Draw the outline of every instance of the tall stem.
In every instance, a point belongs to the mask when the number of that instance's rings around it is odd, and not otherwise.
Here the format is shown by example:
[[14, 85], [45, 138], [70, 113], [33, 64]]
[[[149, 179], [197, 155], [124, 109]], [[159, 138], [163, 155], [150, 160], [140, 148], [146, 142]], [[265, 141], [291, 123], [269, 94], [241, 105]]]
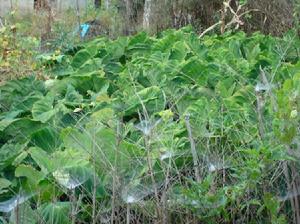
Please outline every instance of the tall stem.
[[191, 151], [193, 159], [194, 170], [197, 183], [201, 181], [199, 168], [198, 155], [197, 155], [195, 142], [193, 138], [192, 131], [190, 123], [190, 117], [191, 116], [187, 115], [185, 117], [185, 122], [188, 133], [190, 143], [191, 147]]
[[117, 124], [117, 129], [116, 146], [116, 152], [114, 161], [113, 174], [113, 186], [112, 201], [112, 205], [111, 220], [111, 224], [113, 224], [115, 219], [115, 215], [116, 209], [115, 210], [116, 204], [116, 191], [117, 193], [118, 171], [117, 166], [119, 158], [119, 146], [121, 142], [122, 138], [121, 131], [121, 123], [118, 119]]
[[160, 215], [160, 207], [159, 205], [160, 203], [158, 191], [156, 184], [155, 178], [154, 176], [154, 172], [152, 164], [152, 160], [151, 151], [150, 142], [151, 136], [145, 136], [145, 143], [147, 154], [148, 169], [149, 169], [150, 176], [152, 183], [155, 196], [156, 200], [156, 218], [158, 221], [161, 216]]
[[[291, 190], [292, 190], [292, 186], [290, 180], [288, 169], [287, 162], [284, 162], [283, 165], [283, 171], [286, 179], [288, 191]], [[293, 213], [293, 217], [294, 223], [298, 223], [296, 222], [296, 218], [295, 205], [293, 197], [291, 197], [290, 200], [291, 205]]]
[[78, 27], [80, 33], [81, 27], [80, 11], [79, 0], [76, 0], [76, 12]]
[[93, 134], [92, 138], [94, 139], [93, 142], [92, 150], [93, 156], [93, 165], [94, 169], [93, 174], [93, 184], [92, 207], [92, 214], [93, 224], [96, 224], [97, 216], [96, 209], [96, 201], [97, 183], [96, 166], [96, 149], [94, 141], [95, 139], [95, 130], [93, 130]]
[[71, 212], [71, 223], [74, 224], [76, 223], [76, 219], [77, 207], [76, 198], [75, 189], [76, 188], [72, 189], [70, 193], [71, 195], [71, 207], [72, 205]]
[[169, 176], [171, 167], [171, 158], [169, 158], [167, 169], [166, 176], [165, 184], [164, 189], [162, 195], [162, 200], [161, 198], [162, 204], [162, 224], [167, 224], [168, 222], [167, 205], [167, 192], [169, 184], [169, 178], [170, 180]]
[[128, 202], [127, 206], [126, 217], [126, 224], [130, 224], [130, 205]]

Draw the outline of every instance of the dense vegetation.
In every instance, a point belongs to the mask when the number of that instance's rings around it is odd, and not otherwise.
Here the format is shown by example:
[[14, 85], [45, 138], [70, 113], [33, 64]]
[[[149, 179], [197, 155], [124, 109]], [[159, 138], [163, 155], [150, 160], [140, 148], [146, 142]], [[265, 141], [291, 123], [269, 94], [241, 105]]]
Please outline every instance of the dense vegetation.
[[299, 96], [300, 84], [299, 39], [292, 31], [281, 39], [256, 33], [249, 36], [242, 32], [200, 37], [188, 27], [177, 31], [167, 30], [154, 37], [141, 33], [131, 37], [121, 37], [115, 40], [100, 38], [81, 44], [62, 53], [45, 54], [39, 57], [40, 65], [48, 71], [46, 81], [34, 75], [7, 82], [0, 87], [0, 209], [2, 222], [21, 223], [193, 223], [287, 223], [299, 221], [298, 183], [300, 179], [296, 171], [299, 167]]

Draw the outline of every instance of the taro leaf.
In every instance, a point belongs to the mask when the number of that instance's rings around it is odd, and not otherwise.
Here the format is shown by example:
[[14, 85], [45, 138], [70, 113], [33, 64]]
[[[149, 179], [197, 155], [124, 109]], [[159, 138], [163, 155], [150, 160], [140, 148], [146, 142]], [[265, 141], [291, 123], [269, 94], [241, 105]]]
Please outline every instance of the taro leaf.
[[39, 218], [38, 217], [39, 214], [36, 214], [34, 210], [31, 208], [29, 203], [24, 203], [20, 205], [19, 205], [17, 210], [14, 210], [16, 211], [11, 213], [9, 224], [34, 224], [38, 223]]
[[8, 81], [5, 85], [1, 86], [0, 87], [1, 96], [0, 100], [0, 106], [5, 105], [6, 108], [9, 108], [12, 104], [17, 105], [23, 102], [25, 97], [26, 99], [28, 96], [32, 96], [36, 94], [44, 94], [45, 92], [44, 84], [41, 80], [36, 80], [34, 76], [30, 76], [25, 78], [17, 80]]
[[28, 194], [20, 193], [10, 199], [9, 199], [6, 201], [0, 202], [0, 212], [7, 213], [11, 212], [12, 211], [18, 206], [19, 206], [27, 201], [31, 198], [32, 198], [34, 194]]
[[[74, 157], [75, 156], [74, 160], [76, 160], [76, 151], [78, 155], [78, 159], [82, 161], [77, 163], [78, 164], [83, 163], [88, 160], [88, 157], [95, 154], [94, 159], [101, 164], [101, 168], [105, 169], [109, 165], [113, 164], [116, 154], [116, 138], [115, 134], [112, 129], [104, 128], [98, 128], [102, 126], [99, 126], [96, 122], [91, 122], [87, 128], [83, 132], [79, 132], [77, 129], [67, 128], [62, 131], [62, 137], [64, 145], [67, 149], [73, 149], [70, 151], [75, 151], [72, 153]], [[119, 161], [118, 166], [123, 168], [127, 166], [126, 163], [128, 163], [128, 156], [126, 152], [122, 152], [119, 156]], [[68, 161], [68, 156], [66, 161], [62, 161], [62, 165]], [[69, 155], [69, 159], [73, 157]]]
[[40, 122], [36, 121], [26, 118], [15, 119], [9, 126], [8, 125], [4, 131], [5, 136], [14, 136], [14, 141], [22, 141], [24, 142], [29, 140], [29, 136], [38, 129], [42, 127], [42, 125]]
[[29, 181], [35, 185], [37, 185], [40, 181], [44, 179], [45, 175], [40, 171], [37, 170], [30, 165], [26, 165], [22, 164], [18, 166], [15, 171], [15, 176], [18, 177], [26, 177]]
[[0, 116], [0, 131], [2, 131], [12, 123], [15, 121], [20, 120], [15, 118], [23, 111], [17, 110], [19, 111], [15, 111], [4, 113]]
[[36, 147], [31, 147], [33, 148], [30, 148], [29, 152], [31, 156], [36, 163], [41, 169], [44, 174], [46, 174], [57, 171], [58, 170], [65, 169], [76, 166], [80, 165], [83, 166], [88, 166], [89, 154], [81, 151], [71, 149], [67, 149], [63, 151], [57, 151], [53, 153], [50, 155], [41, 149]]
[[53, 108], [54, 98], [52, 95], [48, 95], [42, 99], [38, 101], [33, 105], [32, 112], [33, 119], [37, 121], [42, 121], [40, 122], [45, 123], [48, 121], [57, 113], [57, 109]]
[[202, 97], [203, 98], [200, 98], [189, 106], [187, 108], [185, 112], [185, 114], [189, 114], [191, 121], [190, 121], [193, 131], [193, 135], [198, 136], [203, 136], [208, 135], [209, 130], [207, 129], [207, 125], [209, 121], [210, 109], [210, 103], [206, 98]]
[[27, 151], [24, 151], [20, 153], [14, 160], [12, 164], [14, 166], [16, 166], [22, 163], [24, 159], [25, 161], [26, 157], [27, 159], [28, 153]]
[[109, 73], [116, 74], [122, 72], [124, 68], [123, 67], [121, 64], [122, 63], [116, 62], [109, 62], [111, 63], [107, 63], [104, 67], [104, 71], [107, 73]]
[[110, 108], [105, 108], [103, 109], [102, 109], [93, 113], [91, 116], [92, 120], [92, 122], [98, 122], [107, 123], [107, 122], [112, 120], [114, 116], [114, 111]]
[[65, 97], [63, 101], [65, 105], [70, 106], [78, 106], [82, 103], [83, 99], [83, 96], [80, 94], [75, 89], [72, 85], [68, 85], [67, 90]]
[[188, 80], [193, 83], [193, 82], [196, 83], [201, 86], [205, 86], [207, 82], [207, 74], [205, 74], [202, 72], [206, 69], [206, 65], [202, 62], [196, 57], [191, 57], [184, 65], [181, 71]]
[[136, 46], [138, 44], [144, 43], [148, 38], [148, 36], [146, 32], [141, 32], [137, 34], [136, 35], [131, 37], [128, 44], [128, 49], [132, 49], [131, 48]]
[[68, 202], [54, 202], [56, 203], [51, 203], [43, 204], [39, 209], [38, 207], [39, 212], [42, 216], [42, 218], [46, 223], [57, 224], [70, 224], [71, 222], [69, 215], [71, 211], [71, 204]]
[[275, 219], [276, 216], [277, 218], [278, 212], [278, 211], [280, 207], [279, 201], [274, 197], [270, 194], [272, 193], [266, 193], [263, 197], [264, 203], [266, 207], [270, 213], [273, 219]]
[[230, 109], [230, 107], [234, 108], [236, 107], [240, 108], [241, 105], [247, 105], [251, 106], [251, 104], [255, 101], [255, 97], [254, 90], [253, 92], [254, 87], [250, 85], [249, 85], [238, 89], [233, 95], [227, 98], [226, 97], [225, 103]]
[[4, 144], [0, 149], [0, 170], [10, 165], [19, 154], [23, 151], [26, 146], [27, 145], [21, 144]]
[[66, 169], [78, 166], [80, 165], [81, 167], [88, 166], [90, 157], [90, 154], [86, 152], [79, 151], [75, 149], [66, 149], [63, 151], [58, 151], [54, 152], [51, 156], [51, 160], [50, 160], [52, 167], [52, 172], [62, 169]]
[[75, 54], [75, 55], [71, 63], [72, 67], [75, 69], [77, 69], [81, 67], [87, 60], [91, 58], [91, 56], [89, 52], [87, 50], [83, 49], [81, 50]]
[[125, 115], [131, 115], [132, 113], [136, 113], [138, 109], [142, 110], [143, 112], [143, 108], [142, 105], [146, 106], [147, 113], [159, 112], [159, 111], [163, 110], [165, 106], [164, 103], [164, 99], [163, 94], [159, 87], [155, 86], [151, 86], [140, 91], [135, 94], [127, 99], [126, 100], [128, 106], [127, 107], [125, 111]]
[[61, 137], [63, 141], [65, 147], [68, 148], [73, 149], [80, 150], [84, 152], [89, 152], [92, 148], [92, 139], [91, 134], [90, 136], [88, 132], [82, 132], [82, 133], [78, 130], [74, 128], [67, 128], [61, 131]]
[[117, 156], [118, 160], [118, 164], [117, 165], [120, 172], [122, 172], [126, 173], [126, 169], [128, 171], [131, 167], [129, 164], [129, 159], [130, 157], [127, 151], [123, 151], [120, 153], [117, 152], [115, 132], [111, 129], [107, 128], [101, 128], [96, 134], [97, 143], [96, 152], [96, 157], [100, 164], [100, 167], [105, 170], [109, 166], [114, 163], [114, 162]]
[[107, 42], [106, 45], [106, 49], [109, 55], [110, 60], [114, 60], [117, 61], [125, 54], [125, 50], [128, 45], [128, 38], [126, 37], [119, 37], [118, 39], [112, 42]]
[[180, 61], [184, 60], [186, 56], [189, 52], [188, 45], [183, 41], [179, 41], [175, 43], [171, 51], [171, 55], [170, 55], [169, 59], [174, 60], [176, 60]]
[[53, 170], [53, 167], [51, 162], [50, 157], [46, 152], [41, 149], [37, 147], [34, 147], [30, 148], [29, 152], [32, 158], [41, 169], [44, 174], [47, 174]]
[[8, 180], [3, 178], [0, 178], [0, 193], [1, 191], [2, 190], [9, 187], [12, 183]]
[[59, 184], [68, 189], [74, 189], [79, 186], [85, 183], [88, 179], [92, 179], [93, 177], [91, 170], [83, 166], [79, 165], [79, 166], [72, 167], [61, 169], [59, 169], [52, 173], [54, 175], [53, 176]]
[[158, 39], [156, 43], [153, 44], [153, 48], [151, 48], [155, 51], [165, 52], [169, 50], [173, 45], [175, 42], [179, 40], [175, 33], [169, 32], [168, 31], [164, 33], [165, 35], [162, 39]]
[[61, 77], [69, 75], [75, 72], [74, 71], [74, 70], [72, 66], [70, 65], [67, 66], [60, 65], [56, 66], [52, 69], [50, 74], [48, 75], [53, 78], [59, 76], [57, 77]]
[[68, 86], [71, 85], [82, 95], [86, 95], [88, 91], [92, 91], [96, 92], [100, 91], [103, 86], [107, 84], [108, 80], [103, 77], [104, 75], [103, 71], [97, 71], [90, 73], [86, 73], [78, 75], [73, 75], [62, 80], [50, 90], [53, 95], [58, 93], [63, 94], [65, 94]]
[[236, 85], [233, 78], [229, 77], [229, 78], [222, 80], [220, 80], [216, 86], [216, 91], [221, 97], [226, 98], [232, 96], [233, 93]]
[[56, 150], [59, 146], [61, 144], [61, 140], [59, 135], [57, 132], [57, 130], [51, 127], [47, 127], [40, 129], [35, 132], [31, 135], [31, 144], [40, 148], [48, 152], [52, 152]]
[[90, 171], [89, 172], [88, 174], [87, 174], [89, 178], [82, 184], [83, 188], [86, 192], [88, 196], [93, 197], [94, 192], [93, 194], [95, 184], [94, 184], [96, 180], [96, 196], [99, 200], [99, 198], [103, 198], [108, 195], [105, 187], [109, 187], [111, 186], [111, 182], [110, 181], [105, 174], [106, 173], [101, 174], [101, 177], [99, 174], [95, 173], [96, 179], [94, 179], [94, 172]]
[[18, 100], [12, 104], [11, 109], [15, 111], [18, 110], [24, 112], [30, 112], [34, 103], [42, 98], [44, 98], [43, 97], [42, 93], [37, 92], [39, 93], [34, 92], [33, 94], [26, 96], [19, 100]]
[[97, 58], [93, 59], [90, 59], [85, 62], [76, 72], [75, 74], [81, 75], [80, 74], [88, 73], [100, 70], [102, 66], [102, 62], [101, 59]]

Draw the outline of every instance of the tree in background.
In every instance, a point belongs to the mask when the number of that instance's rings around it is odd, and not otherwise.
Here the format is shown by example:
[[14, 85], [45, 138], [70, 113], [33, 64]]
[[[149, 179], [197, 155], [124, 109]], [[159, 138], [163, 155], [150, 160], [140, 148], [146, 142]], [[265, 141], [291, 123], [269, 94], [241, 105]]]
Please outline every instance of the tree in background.
[[101, 6], [101, 0], [95, 0], [94, 3], [95, 8], [100, 8]]

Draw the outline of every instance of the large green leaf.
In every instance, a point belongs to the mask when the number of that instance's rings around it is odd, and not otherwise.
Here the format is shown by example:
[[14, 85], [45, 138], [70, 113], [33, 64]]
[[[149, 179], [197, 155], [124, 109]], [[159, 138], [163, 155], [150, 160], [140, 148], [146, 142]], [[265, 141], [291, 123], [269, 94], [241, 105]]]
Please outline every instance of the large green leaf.
[[31, 147], [33, 148], [30, 148], [29, 152], [32, 158], [35, 162], [40, 168], [43, 173], [46, 174], [47, 174], [53, 170], [53, 165], [51, 162], [50, 156], [44, 151], [42, 149], [35, 147]]
[[[22, 164], [17, 167], [15, 171], [15, 176], [18, 177], [25, 177], [32, 183], [36, 185], [37, 184], [42, 180], [45, 178], [45, 174], [37, 170], [31, 166], [30, 165], [26, 165]], [[32, 187], [34, 187], [33, 185]]]
[[24, 117], [23, 118], [17, 119], [16, 119], [9, 124], [4, 130], [4, 135], [8, 137], [11, 136], [9, 137], [13, 136], [14, 137], [14, 141], [19, 142], [27, 142], [29, 139], [31, 134], [43, 126], [40, 122]]
[[71, 223], [70, 216], [71, 208], [71, 204], [68, 202], [55, 202], [57, 203], [53, 203], [43, 204], [39, 209], [38, 207], [39, 212], [42, 216], [43, 220], [47, 223], [45, 224], [69, 224]]
[[9, 223], [12, 224], [21, 224], [19, 223], [26, 224], [38, 224], [39, 218], [39, 214], [30, 207], [30, 204], [26, 203], [24, 203], [20, 205], [19, 204], [18, 208], [13, 211], [10, 217]]
[[127, 115], [138, 112], [136, 111], [140, 109], [143, 113], [145, 108], [147, 111], [147, 113], [151, 113], [163, 110], [165, 106], [164, 103], [164, 98], [163, 93], [159, 87], [155, 86], [150, 86], [152, 87], [145, 88], [135, 93], [127, 99], [125, 99], [126, 101], [127, 107], [125, 111], [125, 115]]
[[43, 123], [47, 122], [48, 121], [57, 113], [57, 109], [54, 109], [53, 102], [54, 104], [54, 97], [51, 95], [47, 95], [47, 96], [40, 100], [34, 103], [32, 110], [32, 115], [34, 120], [39, 121], [40, 121]]
[[59, 131], [52, 127], [46, 127], [41, 129], [40, 129], [35, 132], [31, 135], [31, 144], [40, 148], [48, 152], [52, 152], [56, 150], [60, 145], [61, 144], [61, 140], [58, 132]]
[[26, 145], [24, 144], [12, 144], [6, 143], [8, 144], [4, 144], [0, 149], [0, 170], [10, 165], [11, 165], [14, 160], [26, 147]]
[[72, 61], [71, 64], [74, 69], [77, 69], [81, 67], [87, 60], [91, 58], [91, 56], [89, 52], [86, 50], [84, 49], [77, 52]]

